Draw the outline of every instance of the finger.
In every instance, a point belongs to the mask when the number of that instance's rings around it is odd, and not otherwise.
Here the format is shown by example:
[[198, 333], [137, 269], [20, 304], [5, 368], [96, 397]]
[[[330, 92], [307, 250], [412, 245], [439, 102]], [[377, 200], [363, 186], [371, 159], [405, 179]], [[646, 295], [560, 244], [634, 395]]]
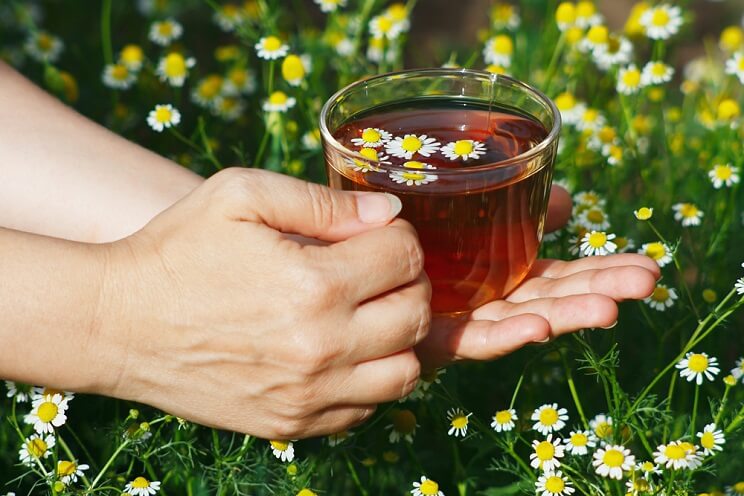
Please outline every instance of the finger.
[[609, 328], [617, 321], [618, 311], [616, 302], [610, 297], [598, 294], [587, 294], [553, 298], [542, 298], [520, 303], [513, 303], [502, 300], [492, 302], [484, 305], [473, 312], [472, 319], [477, 320], [492, 320], [497, 321], [527, 313], [539, 315], [549, 322], [551, 330], [551, 336], [556, 337], [563, 334], [586, 328]]
[[431, 322], [431, 309], [430, 305], [431, 287], [428, 279], [423, 272], [417, 280], [401, 288], [364, 303], [357, 308], [349, 327], [357, 331], [347, 339], [351, 341], [347, 347], [348, 355], [358, 357], [365, 361], [387, 356], [412, 347], [423, 339], [428, 333]]
[[626, 266], [637, 266], [642, 267], [652, 272], [658, 277], [661, 273], [657, 263], [645, 255], [633, 254], [618, 254], [616, 255], [586, 257], [571, 261], [564, 261], [552, 259], [541, 259], [536, 261], [531, 270], [529, 276], [556, 278], [562, 277], [586, 270]]
[[531, 314], [523, 314], [497, 321], [483, 320], [475, 320], [456, 322], [449, 320], [437, 320], [426, 339], [416, 347], [416, 351], [425, 369], [430, 369], [457, 360], [492, 360], [509, 354], [530, 343], [543, 342], [550, 338], [550, 325], [542, 316]]
[[603, 269], [586, 270], [555, 279], [538, 277], [531, 278], [521, 285], [506, 298], [510, 302], [522, 302], [537, 298], [556, 297], [593, 293], [605, 295], [617, 300], [634, 299], [641, 299], [647, 297], [653, 292], [656, 282], [656, 276], [647, 269], [637, 266], [622, 266]]
[[341, 382], [333, 381], [334, 386], [333, 394], [338, 404], [357, 405], [376, 404], [396, 400], [406, 396], [414, 389], [418, 381], [421, 369], [420, 364], [412, 348], [384, 358], [360, 363], [345, 371], [339, 371], [346, 375], [338, 380]]
[[555, 231], [563, 227], [567, 223], [570, 218], [572, 209], [572, 200], [570, 195], [563, 187], [553, 184], [549, 199], [545, 230], [547, 232]]

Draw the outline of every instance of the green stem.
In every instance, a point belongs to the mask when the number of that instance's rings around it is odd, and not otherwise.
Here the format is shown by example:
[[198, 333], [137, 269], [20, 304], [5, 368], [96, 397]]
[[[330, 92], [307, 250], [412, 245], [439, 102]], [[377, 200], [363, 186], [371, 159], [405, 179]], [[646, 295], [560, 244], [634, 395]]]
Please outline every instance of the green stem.
[[546, 72], [545, 81], [543, 85], [547, 94], [550, 94], [551, 83], [557, 69], [558, 62], [565, 46], [566, 38], [565, 32], [561, 32], [552, 54]]
[[735, 430], [742, 421], [744, 421], [744, 404], [737, 413], [733, 421], [725, 428], [725, 433], [728, 434]]
[[362, 484], [360, 480], [357, 472], [353, 465], [351, 460], [346, 452], [344, 452], [344, 457], [347, 467], [354, 482], [357, 488], [362, 496], [368, 496], [368, 492]]
[[583, 410], [581, 402], [577, 392], [574, 380], [565, 355], [563, 352], [560, 352], [563, 363], [570, 392], [580, 417], [585, 429], [588, 429], [589, 425]]
[[[671, 414], [673, 396], [674, 394], [677, 377], [677, 374], [673, 374], [670, 383], [668, 391], [667, 400], [667, 405], [666, 410], [667, 414]], [[669, 425], [668, 423], [664, 425], [663, 439], [663, 443], [666, 443], [669, 430]]]
[[103, 51], [103, 55], [105, 64], [113, 64], [113, 56], [111, 36], [111, 20], [112, 0], [103, 0], [101, 18], [101, 42]]
[[92, 491], [96, 486], [107, 470], [118, 456], [128, 445], [130, 441], [127, 439], [118, 447], [104, 465], [96, 477], [90, 485], [89, 491]]
[[718, 426], [722, 414], [723, 414], [731, 387], [727, 384], [717, 413], [714, 419], [714, 425]]
[[513, 409], [515, 404], [518, 393], [519, 392], [524, 379], [525, 374], [525, 370], [523, 370], [523, 371], [519, 378], [518, 382], [516, 386], [510, 402], [509, 409]]
[[525, 472], [529, 477], [534, 477], [534, 473], [530, 466], [526, 464], [526, 462], [519, 457], [514, 450], [512, 445], [507, 451], [507, 452], [520, 466]]
[[694, 439], [695, 431], [695, 426], [697, 414], [698, 405], [699, 401], [699, 396], [700, 386], [696, 384], [693, 403], [693, 407], [690, 425], [690, 435], [692, 439]]

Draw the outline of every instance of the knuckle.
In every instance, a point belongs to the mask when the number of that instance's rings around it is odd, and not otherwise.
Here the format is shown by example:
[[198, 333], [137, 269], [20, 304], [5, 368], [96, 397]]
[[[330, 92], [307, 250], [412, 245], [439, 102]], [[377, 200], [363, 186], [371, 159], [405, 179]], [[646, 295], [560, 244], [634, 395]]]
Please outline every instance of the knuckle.
[[410, 279], [414, 280], [419, 277], [423, 270], [424, 266], [424, 255], [423, 250], [416, 234], [410, 232], [402, 231], [403, 235], [401, 237], [402, 251], [408, 264], [409, 274]]
[[297, 303], [304, 308], [317, 308], [324, 311], [328, 306], [333, 304], [340, 290], [331, 273], [307, 262], [293, 269], [293, 282], [296, 289], [293, 293], [298, 297]]
[[432, 312], [430, 304], [427, 298], [427, 300], [419, 302], [417, 316], [418, 314], [418, 321], [415, 328], [415, 332], [414, 345], [420, 342], [428, 335], [432, 321]]
[[411, 393], [417, 384], [421, 373], [421, 365], [414, 352], [410, 351], [405, 354], [405, 360], [404, 365], [406, 372], [404, 375], [404, 381], [400, 393], [401, 398], [406, 396]]
[[276, 439], [284, 440], [297, 439], [302, 435], [306, 421], [294, 418], [278, 418], [274, 421], [272, 430], [273, 430]]
[[338, 203], [338, 196], [333, 193], [331, 189], [314, 183], [304, 183], [311, 207], [311, 218], [314, 225], [317, 229], [325, 230], [331, 227], [339, 214], [340, 206]]

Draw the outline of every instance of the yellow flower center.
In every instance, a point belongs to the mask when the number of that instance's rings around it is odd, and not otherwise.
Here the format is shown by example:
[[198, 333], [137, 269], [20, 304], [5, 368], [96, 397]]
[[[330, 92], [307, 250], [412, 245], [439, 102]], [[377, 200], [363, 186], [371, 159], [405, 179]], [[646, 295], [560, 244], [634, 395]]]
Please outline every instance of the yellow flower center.
[[487, 71], [493, 74], [504, 74], [506, 73], [506, 69], [502, 66], [497, 64], [491, 64], [486, 67], [486, 71]]
[[241, 87], [245, 84], [248, 79], [248, 72], [244, 69], [237, 68], [230, 71], [228, 77], [232, 83], [236, 86]]
[[393, 20], [397, 22], [405, 20], [408, 14], [407, 9], [404, 4], [400, 3], [396, 3], [387, 8], [387, 16]]
[[457, 429], [461, 429], [465, 428], [468, 424], [468, 420], [467, 416], [463, 415], [457, 415], [451, 419], [451, 426]]
[[48, 35], [42, 33], [38, 35], [36, 42], [38, 48], [43, 52], [48, 51], [52, 48], [53, 44], [52, 38]]
[[393, 21], [389, 16], [385, 16], [378, 17], [377, 27], [382, 34], [388, 33], [392, 29], [393, 25]]
[[744, 482], [737, 482], [733, 487], [735, 492], [738, 494], [744, 494]]
[[495, 421], [499, 424], [505, 424], [511, 421], [512, 421], [512, 415], [510, 411], [506, 410], [502, 410], [497, 412], [494, 417]]
[[393, 419], [393, 426], [396, 431], [402, 434], [408, 434], [412, 433], [415, 429], [416, 425], [416, 418], [414, 414], [409, 410], [402, 410], [395, 413]]
[[613, 434], [613, 429], [611, 425], [607, 422], [600, 422], [595, 428], [595, 434], [600, 438], [604, 439], [609, 437]]
[[76, 463], [71, 461], [59, 461], [57, 468], [57, 474], [61, 477], [68, 476], [72, 475], [76, 473], [77, 467]]
[[593, 2], [589, 1], [579, 1], [576, 6], [576, 13], [577, 17], [582, 18], [588, 18], [592, 16], [596, 13], [596, 8]]
[[688, 361], [688, 368], [694, 372], [701, 373], [707, 370], [709, 362], [707, 357], [701, 354], [692, 354]]
[[208, 100], [213, 98], [218, 95], [222, 85], [222, 77], [215, 75], [213, 75], [208, 77], [199, 85], [198, 92], [201, 97]]
[[497, 54], [506, 55], [512, 55], [514, 47], [513, 48], [513, 43], [510, 37], [506, 35], [499, 35], [494, 38], [492, 45], [492, 51]]
[[535, 453], [540, 461], [544, 462], [553, 459], [555, 454], [555, 447], [551, 442], [547, 441], [542, 441], [537, 445], [535, 449]]
[[670, 21], [670, 17], [668, 13], [665, 9], [661, 8], [656, 8], [651, 17], [651, 24], [657, 27], [663, 27], [667, 25]]
[[285, 80], [289, 81], [300, 80], [305, 77], [305, 68], [299, 56], [295, 55], [288, 55], [282, 63], [282, 74]]
[[269, 52], [273, 52], [278, 50], [281, 48], [282, 44], [281, 40], [275, 36], [269, 36], [264, 39], [263, 46], [264, 49]]
[[587, 34], [587, 39], [594, 44], [607, 44], [608, 40], [609, 33], [607, 27], [601, 25], [597, 25], [590, 28]]
[[159, 23], [157, 30], [160, 35], [164, 37], [170, 37], [173, 33], [173, 26], [170, 22]]
[[582, 118], [585, 122], [590, 123], [594, 122], [598, 119], [599, 115], [600, 115], [598, 110], [594, 109], [587, 109], [584, 114]]
[[614, 159], [618, 160], [622, 159], [623, 154], [622, 149], [622, 148], [616, 145], [611, 145], [610, 148], [610, 154]]
[[559, 95], [555, 98], [555, 103], [559, 110], [563, 110], [563, 111], [572, 109], [576, 106], [576, 102], [575, 97], [570, 93], [566, 92]]
[[723, 165], [719, 165], [714, 167], [714, 173], [717, 178], [722, 180], [726, 180], [730, 179], [732, 175], [732, 171], [731, 167]]
[[273, 105], [284, 105], [287, 103], [288, 99], [287, 95], [281, 91], [277, 91], [272, 93], [269, 99], [269, 103]]
[[439, 491], [439, 487], [436, 482], [430, 479], [426, 479], [419, 487], [420, 492], [424, 495], [429, 496], [437, 495]]
[[[423, 144], [420, 139], [414, 136], [409, 136], [404, 138], [401, 144], [402, 149], [408, 152], [416, 152], [422, 148]], [[422, 169], [423, 167], [417, 167]]]
[[738, 71], [744, 71], [744, 57], [740, 57], [738, 61]]
[[119, 64], [115, 64], [112, 69], [111, 72], [112, 77], [117, 80], [125, 80], [129, 76], [129, 72], [126, 66]]
[[285, 441], [277, 440], [270, 440], [270, 445], [275, 449], [282, 452], [287, 450], [289, 446], [289, 442]]
[[664, 63], [655, 62], [651, 67], [651, 72], [654, 76], [661, 77], [665, 75], [667, 71], [667, 67]]
[[584, 31], [580, 28], [576, 26], [568, 28], [565, 32], [567, 42], [571, 45], [573, 45], [580, 41], [583, 37]]
[[646, 255], [655, 260], [658, 260], [665, 256], [666, 250], [663, 244], [659, 242], [654, 242], [647, 245], [646, 250]]
[[581, 433], [575, 433], [570, 437], [570, 441], [573, 446], [582, 447], [580, 446], [585, 446], [587, 445], [589, 440], [587, 436], [585, 434]]
[[628, 69], [623, 73], [622, 77], [622, 81], [624, 85], [630, 88], [634, 88], [639, 86], [641, 81], [641, 74], [639, 70], [635, 69]]
[[54, 403], [50, 401], [47, 401], [40, 404], [38, 408], [38, 416], [41, 421], [45, 423], [49, 423], [57, 416], [58, 412], [58, 406]]
[[675, 444], [670, 444], [664, 449], [664, 454], [668, 459], [673, 460], [679, 460], [684, 459], [686, 455], [686, 451], [679, 445]]
[[544, 408], [540, 413], [539, 418], [539, 422], [544, 425], [548, 426], [552, 426], [559, 420], [559, 416], [557, 411], [553, 408]]
[[740, 108], [738, 104], [735, 100], [729, 99], [723, 99], [718, 106], [717, 110], [718, 120], [731, 120], [739, 116], [740, 112]]
[[570, 25], [574, 23], [576, 19], [576, 9], [573, 3], [569, 2], [563, 2], [559, 4], [556, 10], [555, 17], [557, 23], [564, 25]]
[[378, 143], [382, 138], [381, 133], [375, 129], [371, 128], [368, 128], [363, 131], [362, 136], [362, 140], [368, 143]]
[[304, 488], [298, 492], [296, 496], [316, 496], [318, 495], [314, 492], [306, 488]]
[[737, 26], [729, 26], [722, 31], [720, 38], [720, 44], [722, 48], [731, 52], [734, 52], [744, 44], [744, 31]]
[[682, 216], [686, 218], [690, 218], [697, 217], [699, 210], [695, 205], [687, 203], [681, 205], [681, 207], [679, 211]]
[[164, 70], [165, 74], [169, 77], [181, 77], [185, 75], [187, 71], [186, 61], [183, 56], [179, 53], [174, 52], [167, 55], [165, 59]]
[[123, 62], [131, 64], [132, 63], [138, 63], [142, 61], [144, 57], [142, 50], [139, 46], [135, 45], [127, 45], [122, 49], [120, 57]]
[[652, 472], [655, 468], [654, 464], [650, 461], [646, 461], [641, 464], [641, 469], [645, 472]]
[[666, 302], [669, 298], [670, 294], [668, 289], [664, 287], [657, 286], [654, 290], [651, 296], [651, 299], [657, 302]]
[[172, 111], [165, 107], [158, 107], [155, 112], [155, 120], [160, 123], [167, 123], [171, 121], [172, 117]]
[[700, 439], [700, 442], [703, 447], [710, 450], [714, 448], [716, 444], [715, 442], [715, 438], [712, 432], [705, 431]]
[[382, 456], [383, 460], [384, 460], [389, 463], [393, 464], [397, 463], [400, 459], [400, 455], [394, 451], [385, 451]]
[[130, 483], [132, 488], [149, 488], [150, 484], [148, 480], [143, 477], [140, 476], [136, 478]]
[[622, 466], [625, 460], [625, 456], [621, 451], [614, 449], [610, 449], [605, 452], [603, 459], [603, 463], [609, 467], [613, 468]]
[[230, 19], [234, 19], [238, 17], [239, 11], [237, 6], [232, 4], [227, 4], [222, 7], [221, 12], [222, 10], [222, 15]]
[[596, 248], [600, 248], [604, 246], [607, 242], [607, 235], [603, 232], [593, 232], [588, 239], [588, 243], [591, 247]]
[[561, 493], [565, 488], [565, 483], [562, 478], [554, 475], [546, 479], [545, 485], [545, 489], [549, 492], [554, 494], [557, 493]]
[[473, 152], [474, 148], [473, 142], [469, 140], [457, 140], [453, 148], [454, 154], [460, 156], [464, 156], [468, 155]]
[[47, 444], [44, 440], [39, 438], [34, 439], [29, 441], [26, 445], [27, 450], [33, 457], [38, 458], [45, 454], [48, 448]]
[[496, 4], [492, 9], [492, 16], [493, 20], [498, 22], [503, 23], [509, 22], [513, 15], [513, 7], [508, 4]]
[[359, 151], [361, 155], [371, 160], [377, 161], [379, 160], [378, 156], [378, 152], [375, 149], [371, 148], [364, 148]]
[[587, 212], [587, 218], [590, 222], [595, 223], [600, 223], [604, 221], [605, 219], [605, 214], [600, 210], [596, 209], [592, 209]]

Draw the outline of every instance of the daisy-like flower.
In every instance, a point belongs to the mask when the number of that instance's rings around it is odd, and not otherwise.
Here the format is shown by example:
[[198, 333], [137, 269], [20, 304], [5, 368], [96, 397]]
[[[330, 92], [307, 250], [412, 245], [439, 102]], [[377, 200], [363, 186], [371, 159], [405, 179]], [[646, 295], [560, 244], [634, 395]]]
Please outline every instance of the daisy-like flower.
[[628, 95], [637, 93], [644, 85], [641, 72], [634, 63], [624, 68], [621, 68], [618, 72], [616, 90], [620, 93]]
[[654, 40], [666, 40], [678, 32], [683, 22], [681, 8], [667, 4], [661, 4], [650, 8], [641, 15], [639, 21], [644, 30], [647, 37]]
[[581, 0], [576, 5], [576, 25], [583, 29], [600, 24], [603, 20], [602, 16], [597, 10], [596, 6], [593, 1], [587, 0]]
[[646, 478], [653, 474], [661, 474], [661, 469], [652, 461], [643, 461], [645, 462], [640, 462], [636, 464], [636, 470], [642, 472]]
[[674, 68], [662, 62], [657, 61], [648, 62], [643, 68], [642, 73], [642, 84], [645, 85], [660, 84], [668, 82], [672, 79], [674, 72]]
[[621, 445], [606, 445], [596, 450], [593, 456], [594, 459], [592, 463], [595, 468], [595, 472], [602, 477], [607, 477], [614, 479], [621, 480], [625, 471], [630, 471], [634, 465], [635, 461], [635, 456], [631, 454], [630, 450]]
[[651, 258], [656, 261], [659, 267], [663, 267], [670, 263], [673, 260], [670, 248], [665, 244], [661, 242], [652, 242], [643, 244], [638, 252]]
[[102, 76], [103, 83], [107, 86], [111, 88], [125, 90], [131, 87], [137, 79], [136, 74], [130, 70], [127, 66], [121, 63], [115, 64], [107, 64], [104, 68]]
[[589, 426], [597, 437], [602, 440], [608, 439], [612, 437], [614, 430], [613, 425], [613, 421], [612, 417], [602, 414], [598, 414], [589, 422]]
[[[361, 155], [373, 162], [390, 165], [389, 156], [382, 154], [380, 154], [377, 149], [371, 148], [362, 148], [359, 152]], [[365, 173], [370, 172], [368, 171], [381, 172], [380, 168], [369, 162], [356, 159], [348, 159], [349, 166], [353, 168], [354, 171]]]
[[687, 379], [690, 382], [695, 381], [697, 385], [702, 385], [704, 377], [710, 381], [714, 380], [715, 375], [719, 373], [717, 358], [713, 357], [709, 357], [706, 353], [698, 353], [688, 352], [685, 357], [676, 364], [676, 368], [680, 370], [680, 376]]
[[456, 409], [451, 409], [447, 412], [447, 416], [450, 426], [447, 434], [456, 437], [460, 436], [464, 437], [466, 436], [469, 424], [469, 418], [472, 413], [465, 413], [461, 408], [454, 408]]
[[557, 404], [545, 404], [535, 409], [530, 419], [534, 421], [533, 429], [545, 435], [561, 430], [565, 425], [565, 423], [568, 419], [567, 410], [564, 408], [559, 408]]
[[530, 455], [530, 465], [534, 468], [538, 468], [546, 472], [550, 472], [560, 466], [559, 458], [564, 458], [564, 447], [561, 443], [561, 438], [552, 439], [552, 434], [549, 434], [546, 440], [541, 441], [537, 440], [533, 440], [532, 447], [533, 451]]
[[609, 40], [609, 31], [607, 27], [602, 25], [595, 25], [590, 28], [579, 44], [579, 50], [586, 52], [597, 50], [601, 47], [606, 47]]
[[354, 434], [351, 431], [346, 430], [327, 436], [327, 442], [330, 447], [334, 447], [339, 445], [346, 441], [346, 440]]
[[744, 495], [744, 480], [736, 483], [731, 486], [727, 486], [726, 491], [726, 496], [735, 496]]
[[657, 284], [652, 294], [648, 297], [644, 299], [644, 303], [648, 304], [652, 308], [659, 311], [664, 311], [668, 308], [673, 306], [678, 297], [675, 289], [667, 287], [666, 285], [661, 284]]
[[408, 161], [403, 164], [404, 168], [412, 170], [410, 171], [392, 171], [389, 175], [390, 179], [399, 184], [405, 183], [408, 186], [414, 186], [425, 185], [437, 180], [438, 176], [434, 174], [423, 172], [425, 170], [434, 170], [437, 168], [429, 164], [417, 161]]
[[694, 470], [702, 466], [703, 462], [703, 457], [698, 451], [698, 446], [686, 441], [681, 441], [680, 446], [686, 451], [686, 459], [688, 466], [689, 470]]
[[385, 57], [385, 44], [386, 46], [385, 38], [376, 38], [374, 37], [370, 39], [367, 51], [367, 58], [371, 61], [376, 63], [380, 63]]
[[170, 104], [157, 104], [154, 109], [150, 111], [147, 118], [147, 122], [150, 127], [157, 132], [161, 132], [166, 128], [178, 125], [181, 119], [181, 115], [179, 111]]
[[607, 215], [601, 207], [597, 206], [591, 206], [581, 211], [578, 215], [577, 222], [588, 230], [604, 230], [610, 227], [609, 219]]
[[140, 476], [126, 484], [124, 491], [127, 494], [135, 496], [150, 496], [155, 494], [159, 491], [161, 483], [158, 481], [150, 481], [144, 477]]
[[440, 143], [434, 138], [423, 135], [418, 136], [414, 134], [407, 134], [403, 137], [396, 137], [386, 143], [385, 145], [387, 153], [398, 158], [404, 158], [408, 160], [412, 159], [414, 155], [419, 154], [425, 157], [429, 157], [440, 149]]
[[216, 98], [213, 103], [213, 112], [226, 121], [233, 121], [238, 119], [245, 112], [245, 104], [239, 97], [223, 95]]
[[27, 466], [33, 466], [36, 460], [40, 460], [48, 457], [52, 453], [51, 448], [56, 444], [56, 438], [50, 434], [42, 437], [37, 434], [34, 434], [25, 439], [19, 453], [19, 458], [21, 463]]
[[668, 469], [672, 469], [676, 470], [689, 468], [688, 454], [687, 451], [680, 441], [673, 441], [667, 444], [663, 444], [659, 445], [653, 454], [654, 458], [654, 462]]
[[157, 22], [153, 22], [150, 27], [148, 37], [155, 44], [162, 46], [168, 46], [175, 40], [180, 38], [183, 32], [183, 26], [172, 18]]
[[577, 193], [573, 197], [574, 202], [580, 206], [589, 207], [597, 206], [600, 207], [604, 207], [607, 201], [597, 193], [593, 191], [582, 191]]
[[64, 44], [61, 39], [44, 31], [39, 31], [30, 33], [24, 44], [25, 51], [34, 59], [42, 63], [56, 63], [64, 48]]
[[575, 125], [579, 120], [583, 114], [586, 108], [584, 104], [577, 101], [573, 94], [565, 92], [556, 97], [554, 101], [561, 114], [562, 121], [569, 125]]
[[389, 442], [396, 443], [402, 439], [410, 443], [413, 443], [413, 437], [418, 426], [416, 417], [411, 410], [395, 410], [392, 415], [392, 423], [385, 427], [390, 431], [389, 438]]
[[593, 230], [585, 234], [581, 240], [580, 250], [581, 256], [604, 256], [610, 254], [615, 253], [617, 246], [612, 240], [617, 236], [611, 233], [609, 234], [603, 231], [597, 231]]
[[595, 62], [599, 68], [606, 71], [613, 67], [627, 64], [632, 60], [633, 50], [633, 45], [626, 37], [610, 34], [606, 43], [595, 48], [593, 52], [593, 57]]
[[274, 91], [263, 104], [263, 110], [267, 112], [285, 112], [294, 107], [296, 103], [296, 99], [287, 95], [282, 91]]
[[191, 95], [192, 101], [202, 107], [209, 108], [213, 106], [216, 99], [219, 97], [223, 87], [223, 78], [219, 75], [213, 74], [207, 76], [199, 81], [193, 89]]
[[15, 398], [15, 402], [22, 403], [28, 402], [32, 396], [32, 389], [30, 385], [26, 384], [4, 380], [5, 385], [8, 390], [6, 396], [9, 398]]
[[536, 494], [539, 496], [562, 496], [569, 495], [575, 492], [575, 490], [568, 479], [563, 476], [562, 472], [560, 470], [556, 471], [547, 471], [540, 475], [535, 483], [536, 489]]
[[322, 12], [326, 13], [335, 12], [338, 8], [346, 6], [347, 0], [314, 0], [316, 4], [318, 4]]
[[577, 129], [581, 131], [597, 132], [606, 125], [606, 118], [597, 109], [591, 108], [586, 108], [576, 123]]
[[610, 144], [602, 146], [602, 155], [606, 157], [609, 165], [614, 166], [622, 163], [623, 155], [623, 151], [622, 147], [616, 144]]
[[262, 37], [255, 45], [255, 49], [259, 57], [265, 60], [275, 60], [286, 56], [289, 50], [289, 46], [281, 41], [278, 37], [271, 35], [272, 36]]
[[393, 40], [397, 39], [404, 30], [405, 25], [395, 21], [391, 16], [384, 14], [373, 17], [369, 22], [369, 30], [374, 39], [384, 39]]
[[726, 74], [732, 75], [737, 77], [742, 84], [744, 84], [744, 52], [739, 52], [734, 54], [731, 58], [726, 61], [725, 70]]
[[708, 175], [715, 189], [720, 189], [725, 185], [726, 187], [730, 187], [738, 183], [740, 179], [737, 168], [732, 166], [729, 164], [717, 164], [709, 171]]
[[230, 32], [234, 31], [236, 27], [242, 23], [244, 19], [244, 14], [238, 6], [233, 4], [224, 4], [214, 13], [213, 18], [214, 22], [225, 32]]
[[57, 476], [64, 485], [68, 485], [77, 482], [78, 478], [83, 476], [85, 470], [89, 469], [89, 465], [85, 464], [78, 464], [76, 461], [62, 460], [57, 462]]
[[508, 35], [500, 34], [489, 39], [486, 43], [483, 52], [483, 58], [487, 64], [494, 64], [505, 67], [509, 67], [511, 64], [512, 58], [514, 51], [514, 45], [512, 39]]
[[189, 74], [189, 69], [193, 67], [197, 61], [192, 57], [186, 58], [180, 53], [176, 52], [172, 52], [159, 60], [156, 70], [156, 73], [161, 81], [166, 82], [174, 87], [179, 87], [183, 86], [185, 80]]
[[491, 427], [497, 432], [506, 432], [510, 431], [515, 427], [515, 423], [517, 419], [516, 409], [507, 409], [503, 410], [497, 411], [492, 418]]
[[283, 61], [281, 67], [282, 76], [290, 86], [300, 86], [306, 75], [306, 70], [301, 58], [298, 55], [290, 54]]
[[521, 22], [518, 10], [515, 6], [507, 3], [496, 3], [491, 10], [491, 21], [493, 28], [497, 30], [504, 29], [514, 30], [518, 28]]
[[256, 79], [254, 73], [249, 69], [242, 67], [234, 67], [227, 72], [222, 90], [223, 93], [232, 96], [236, 96], [240, 94], [251, 95], [256, 89]]
[[705, 426], [702, 432], [698, 432], [697, 436], [700, 440], [700, 444], [704, 451], [702, 452], [707, 456], [714, 455], [716, 451], [722, 451], [723, 449], [722, 445], [725, 444], [725, 437], [722, 430], [716, 430], [716, 426], [715, 423], [710, 423]]
[[307, 132], [302, 136], [301, 140], [303, 147], [308, 150], [318, 150], [321, 145], [321, 136], [320, 129], [317, 128]]
[[124, 65], [131, 71], [137, 72], [141, 69], [144, 61], [144, 54], [142, 49], [139, 45], [131, 44], [127, 44], [121, 51], [119, 55], [119, 63]]
[[701, 220], [704, 214], [697, 206], [691, 203], [677, 203], [671, 207], [675, 212], [674, 216], [675, 220], [680, 221], [683, 227], [693, 226], [701, 225]]
[[333, 32], [328, 35], [325, 38], [330, 47], [332, 47], [339, 55], [344, 56], [348, 56], [352, 54], [354, 49], [354, 44], [349, 37], [337, 32]]
[[653, 488], [650, 482], [646, 479], [642, 477], [634, 477], [626, 482], [626, 495], [636, 496], [647, 493], [651, 492]]
[[33, 386], [31, 394], [32, 402], [41, 399], [48, 399], [52, 397], [57, 394], [61, 395], [68, 403], [75, 397], [75, 393], [58, 390], [53, 388], [45, 387]]
[[292, 441], [282, 440], [270, 440], [269, 442], [272, 452], [275, 457], [283, 462], [291, 462], [294, 458], [294, 447]]
[[[744, 377], [744, 357], [740, 357], [736, 362], [736, 368], [732, 369], [730, 372], [734, 379], [738, 380]], [[740, 294], [744, 294], [744, 277], [741, 280], [743, 288]]]
[[400, 399], [399, 402], [403, 402], [409, 399], [412, 400], [418, 400], [426, 398], [429, 389], [435, 384], [441, 384], [441, 376], [446, 373], [446, 369], [440, 368], [441, 369], [427, 370], [423, 371], [417, 384], [414, 390], [410, 393], [408, 397]]
[[459, 140], [454, 142], [450, 142], [441, 149], [441, 153], [449, 159], [453, 161], [460, 159], [462, 159], [466, 161], [470, 159], [478, 159], [486, 153], [486, 146], [482, 142], [471, 140]]
[[744, 277], [742, 277], [737, 280], [734, 286], [735, 289], [738, 295], [744, 295]]
[[49, 395], [33, 400], [31, 412], [25, 416], [24, 421], [28, 424], [32, 424], [35, 430], [38, 434], [53, 433], [55, 428], [63, 426], [67, 419], [65, 413], [68, 407], [68, 400], [64, 398], [61, 394]]
[[565, 31], [575, 26], [576, 22], [576, 8], [574, 3], [567, 1], [559, 3], [556, 9], [555, 16], [556, 24], [561, 31]]
[[591, 431], [571, 431], [569, 437], [564, 440], [565, 448], [568, 450], [569, 454], [576, 455], [584, 455], [588, 454], [588, 448], [595, 448], [597, 441], [597, 436]]
[[431, 479], [429, 479], [422, 475], [420, 482], [413, 482], [413, 489], [409, 492], [414, 496], [445, 496], [443, 492], [439, 488], [438, 483]]
[[614, 241], [617, 246], [617, 253], [625, 253], [635, 248], [635, 243], [633, 239], [623, 236], [617, 236]]
[[362, 130], [361, 137], [353, 138], [350, 142], [356, 146], [376, 148], [381, 147], [387, 143], [391, 139], [392, 135], [387, 131], [377, 128], [366, 128]]

